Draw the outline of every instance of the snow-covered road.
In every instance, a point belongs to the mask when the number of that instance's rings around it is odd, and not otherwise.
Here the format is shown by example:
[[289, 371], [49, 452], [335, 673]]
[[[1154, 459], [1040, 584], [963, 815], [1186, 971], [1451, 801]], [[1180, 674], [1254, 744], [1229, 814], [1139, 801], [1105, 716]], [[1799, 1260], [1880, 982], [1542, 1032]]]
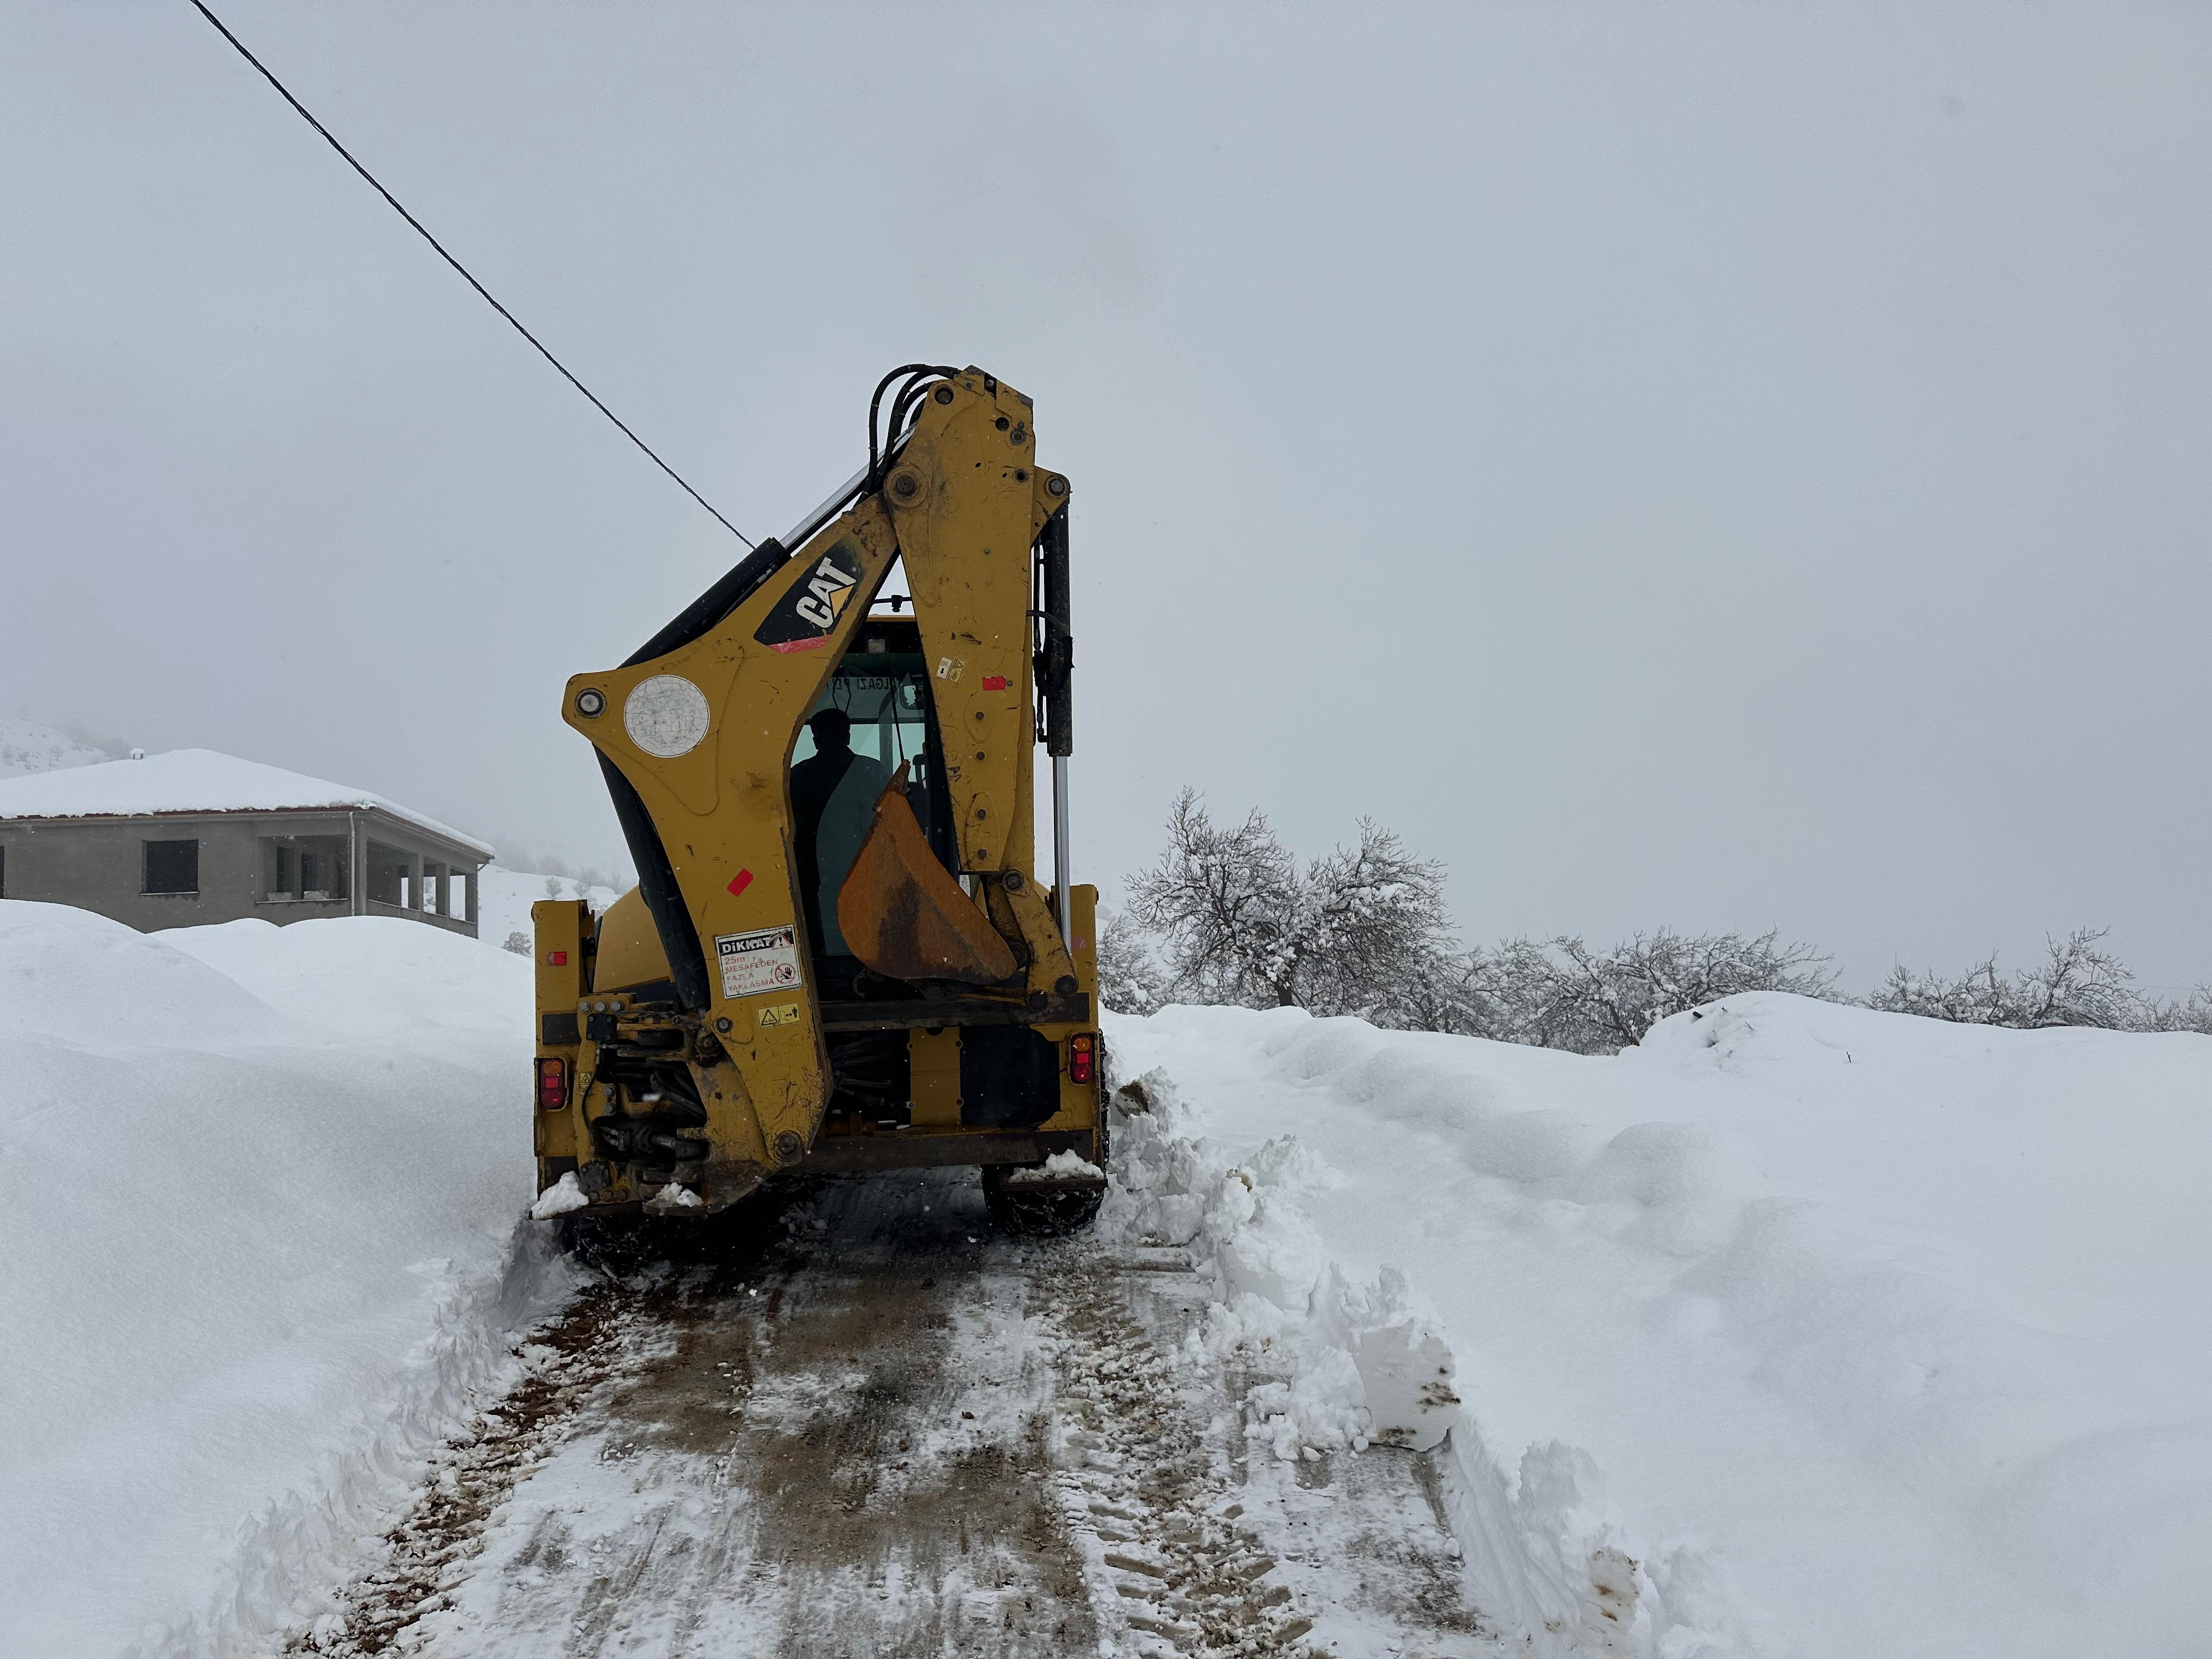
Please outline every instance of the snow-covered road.
[[451, 1447], [385, 1563], [349, 1591], [346, 1613], [325, 1618], [307, 1651], [510, 1659], [558, 1655], [1470, 1654], [1496, 1650], [1458, 1599], [1458, 1569], [1423, 1455], [1399, 1450], [1280, 1462], [1246, 1435], [1230, 1390], [1251, 1380], [1173, 1357], [1207, 1297], [1185, 1253], [1072, 1240], [1027, 1243], [993, 1233], [971, 1172], [837, 1181], [675, 1261], [625, 1264], [532, 1345], [532, 1373], [476, 1437]]
[[2212, 1539], [2212, 1297], [2204, 1273], [2212, 1039], [2183, 1034], [1990, 1031], [1760, 994], [1678, 1016], [1620, 1058], [1586, 1058], [1273, 1012], [1187, 1008], [1107, 1024], [1115, 1105], [1112, 1186], [1092, 1234], [1039, 1245], [996, 1233], [969, 1174], [836, 1181], [758, 1209], [720, 1252], [594, 1281], [533, 1222], [516, 1080], [529, 1075], [529, 965], [495, 947], [384, 918], [209, 927], [148, 937], [80, 910], [0, 900], [0, 1167], [12, 1180], [0, 1315], [31, 1358], [0, 1375], [17, 1438], [0, 1515], [0, 1654], [51, 1659], [270, 1659], [289, 1654], [1264, 1652], [1811, 1659], [2197, 1656], [2205, 1646], [2185, 1595]]

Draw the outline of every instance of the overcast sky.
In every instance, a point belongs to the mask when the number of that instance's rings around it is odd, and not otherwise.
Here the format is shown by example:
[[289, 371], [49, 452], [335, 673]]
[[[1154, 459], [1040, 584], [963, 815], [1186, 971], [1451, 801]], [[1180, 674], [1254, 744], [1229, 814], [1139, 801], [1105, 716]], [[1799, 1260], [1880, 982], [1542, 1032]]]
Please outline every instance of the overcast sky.
[[[779, 532], [863, 459], [865, 398], [882, 371], [911, 359], [980, 363], [1036, 398], [1040, 459], [1076, 482], [1079, 876], [1111, 887], [1153, 855], [1166, 804], [1188, 782], [1224, 816], [1261, 805], [1292, 843], [1319, 852], [1369, 812], [1445, 862], [1468, 935], [1777, 927], [1831, 949], [1854, 984], [1899, 959], [1950, 968], [2091, 922], [2154, 985], [2212, 978], [2212, 9], [2169, 6], [836, 7], [222, 4], [231, 25], [531, 326], [750, 534]], [[568, 673], [616, 664], [743, 551], [507, 330], [179, 0], [83, 4], [0, 5], [0, 706], [158, 748], [202, 744], [379, 789], [495, 841], [593, 863], [622, 858], [595, 766], [556, 709]]]

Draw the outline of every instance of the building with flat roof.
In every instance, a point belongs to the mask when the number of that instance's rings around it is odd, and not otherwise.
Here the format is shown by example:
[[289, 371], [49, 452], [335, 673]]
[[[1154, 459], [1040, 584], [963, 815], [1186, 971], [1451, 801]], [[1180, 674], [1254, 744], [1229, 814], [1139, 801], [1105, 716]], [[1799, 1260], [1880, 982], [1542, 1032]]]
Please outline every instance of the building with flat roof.
[[206, 750], [187, 750], [0, 780], [0, 898], [46, 901], [86, 908], [144, 931], [258, 917], [280, 923], [324, 915], [390, 915], [477, 935], [479, 872], [494, 854], [491, 847], [372, 793]]

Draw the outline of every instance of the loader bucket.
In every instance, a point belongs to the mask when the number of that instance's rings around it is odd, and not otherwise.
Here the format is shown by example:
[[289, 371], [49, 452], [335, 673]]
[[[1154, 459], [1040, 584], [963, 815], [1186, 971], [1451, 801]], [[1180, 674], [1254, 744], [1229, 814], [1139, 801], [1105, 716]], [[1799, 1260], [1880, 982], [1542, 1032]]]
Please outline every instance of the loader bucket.
[[871, 826], [839, 892], [836, 918], [848, 948], [869, 969], [900, 980], [947, 980], [981, 985], [1001, 982], [1016, 970], [1012, 949], [934, 855], [906, 797], [907, 767], [902, 763], [878, 799]]

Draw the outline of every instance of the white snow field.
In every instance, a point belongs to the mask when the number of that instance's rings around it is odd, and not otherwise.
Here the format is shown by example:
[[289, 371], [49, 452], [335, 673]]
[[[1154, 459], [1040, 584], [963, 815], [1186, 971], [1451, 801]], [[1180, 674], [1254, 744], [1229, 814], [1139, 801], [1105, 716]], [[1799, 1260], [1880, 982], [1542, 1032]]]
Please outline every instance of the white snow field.
[[428, 1453], [465, 1424], [475, 1397], [504, 1384], [511, 1337], [565, 1293], [568, 1274], [516, 1221], [532, 1195], [525, 1098], [530, 1053], [530, 965], [494, 946], [398, 919], [340, 918], [277, 927], [255, 920], [149, 936], [74, 908], [0, 901], [0, 1167], [7, 1189], [6, 1251], [0, 1255], [0, 1324], [10, 1336], [0, 1400], [10, 1431], [0, 1520], [0, 1654], [40, 1659], [262, 1652], [318, 1614], [413, 1494]]
[[[1296, 1363], [1249, 1429], [1288, 1454], [1358, 1431], [1362, 1401], [1425, 1440], [1444, 1428], [1444, 1495], [1466, 1561], [1468, 1599], [1537, 1650], [1854, 1659], [2205, 1655], [2212, 1647], [2202, 1598], [2212, 1525], [2212, 1037], [1969, 1028], [1762, 993], [1674, 1018], [1619, 1058], [1589, 1058], [1275, 1011], [1179, 1008], [1108, 1024], [1115, 1080], [1142, 1077], [1154, 1109], [1125, 1121], [1107, 1222], [1158, 1240], [1190, 1240], [1230, 1297], [1212, 1340], [1296, 1350]], [[1432, 1369], [1464, 1404], [1408, 1400], [1407, 1383]]]
[[[1253, 1464], [1285, 1472], [1247, 1487], [1249, 1522], [1296, 1581], [1337, 1657], [1432, 1650], [1717, 1659], [2198, 1656], [2212, 1649], [2195, 1591], [2212, 1544], [2212, 1038], [1962, 1028], [1773, 995], [1747, 995], [1667, 1022], [1630, 1054], [1597, 1060], [1273, 1012], [1185, 1008], [1107, 1024], [1119, 1111], [1098, 1261], [1186, 1252], [1201, 1320], [1155, 1365], [1194, 1401], [1238, 1400]], [[67, 907], [0, 901], [0, 1165], [9, 1201], [0, 1310], [11, 1340], [0, 1401], [13, 1431], [0, 1501], [0, 1655], [75, 1659], [273, 1655], [317, 1620], [331, 1628], [442, 1454], [527, 1367], [515, 1340], [580, 1283], [527, 1221], [530, 965], [498, 947], [393, 918], [234, 924], [149, 936]], [[1385, 1633], [1350, 1525], [1347, 1453], [1377, 1440], [1432, 1449], [1471, 1606], [1495, 1632], [1425, 1647]], [[969, 1239], [999, 1276], [943, 1279], [944, 1295], [1042, 1296], [1083, 1260]]]
[[[550, 897], [585, 900], [595, 911], [602, 913], [621, 896], [618, 890], [606, 886], [587, 886], [573, 878], [550, 878], [544, 874], [511, 869], [495, 863], [486, 866], [478, 876], [478, 937], [487, 943], [503, 946], [512, 933], [520, 932], [527, 939], [534, 933], [531, 909], [534, 903]], [[549, 892], [549, 884], [558, 891]]]

